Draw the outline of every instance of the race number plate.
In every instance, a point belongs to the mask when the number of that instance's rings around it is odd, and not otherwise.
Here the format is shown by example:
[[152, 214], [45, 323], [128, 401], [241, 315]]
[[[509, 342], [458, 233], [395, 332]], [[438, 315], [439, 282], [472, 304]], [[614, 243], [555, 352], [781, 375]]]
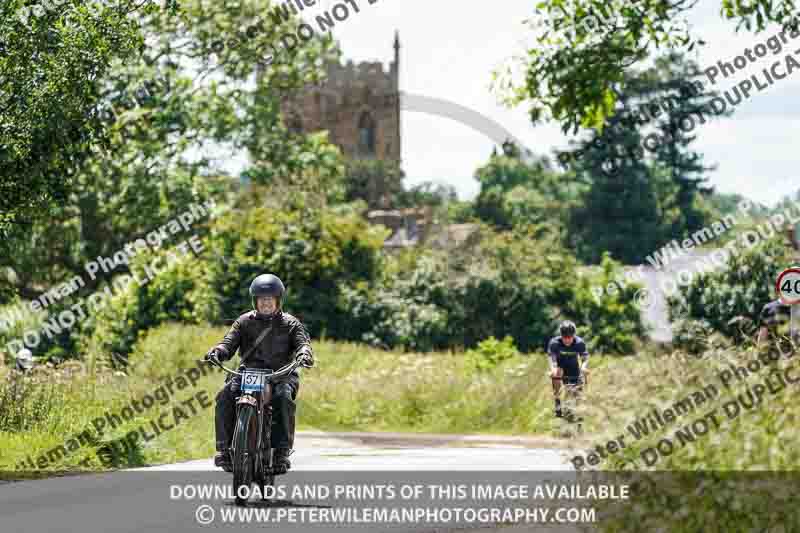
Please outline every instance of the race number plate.
[[262, 372], [254, 372], [244, 371], [242, 378], [242, 383], [241, 388], [243, 392], [262, 392], [264, 389], [266, 374]]

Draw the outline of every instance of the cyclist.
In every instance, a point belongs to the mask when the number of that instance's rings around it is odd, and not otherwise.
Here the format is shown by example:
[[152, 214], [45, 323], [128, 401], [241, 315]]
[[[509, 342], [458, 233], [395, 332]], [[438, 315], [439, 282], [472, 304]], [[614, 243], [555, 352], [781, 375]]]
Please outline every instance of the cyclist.
[[[555, 417], [562, 417], [561, 402], [559, 396], [562, 382], [570, 384], [576, 384], [580, 382], [581, 374], [588, 374], [588, 360], [589, 356], [586, 345], [583, 339], [576, 335], [576, 326], [572, 321], [566, 320], [560, 324], [560, 336], [552, 338], [548, 346], [548, 353], [550, 360], [550, 375], [552, 382], [555, 404]], [[579, 356], [582, 363], [577, 362]]]
[[757, 337], [757, 345], [760, 345], [768, 339], [771, 335], [779, 337], [782, 335], [788, 335], [788, 326], [790, 319], [790, 306], [783, 304], [779, 298], [764, 305], [760, 314], [760, 328]]
[[[295, 317], [281, 310], [281, 301], [286, 289], [281, 280], [273, 274], [262, 274], [253, 279], [249, 290], [254, 310], [240, 316], [233, 324], [221, 343], [207, 352], [206, 359], [230, 360], [239, 349], [241, 369], [245, 367], [277, 370], [290, 362], [293, 357], [306, 367], [312, 367], [314, 362], [310, 339], [303, 324]], [[296, 398], [299, 387], [299, 374], [296, 370], [275, 382], [272, 403], [274, 417], [273, 442], [276, 470], [285, 472], [291, 465], [288, 458], [292, 453], [294, 437]], [[215, 465], [227, 471], [232, 471], [230, 448], [234, 430], [235, 403], [240, 391], [241, 376], [227, 376], [225, 385], [216, 397], [215, 426], [217, 452], [214, 459]]]

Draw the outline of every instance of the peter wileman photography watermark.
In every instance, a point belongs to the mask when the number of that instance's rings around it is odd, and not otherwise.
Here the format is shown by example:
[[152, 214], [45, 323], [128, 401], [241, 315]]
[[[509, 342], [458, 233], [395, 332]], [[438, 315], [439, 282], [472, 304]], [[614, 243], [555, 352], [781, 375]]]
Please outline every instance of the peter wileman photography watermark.
[[[314, 24], [309, 24], [301, 19], [295, 31], [281, 34], [278, 39], [282, 48], [275, 44], [265, 55], [264, 59], [260, 63], [264, 66], [269, 66], [280, 56], [282, 50], [289, 53], [319, 35], [330, 33], [332, 29], [362, 11], [364, 7], [376, 4], [380, 0], [342, 0], [314, 17]], [[266, 17], [261, 17], [241, 31], [236, 31], [234, 35], [226, 39], [218, 39], [212, 43], [211, 50], [219, 55], [226, 49], [231, 50], [238, 48], [243, 43], [267, 32]], [[267, 16], [272, 20], [273, 27], [277, 27], [289, 21], [293, 15], [298, 15], [308, 8], [318, 4], [318, 0], [288, 0], [273, 7]]]
[[[684, 134], [691, 134], [699, 124], [704, 125], [711, 118], [721, 116], [748, 100], [752, 95], [768, 88], [780, 80], [790, 77], [795, 70], [800, 71], [800, 61], [793, 56], [800, 56], [800, 48], [785, 54], [781, 59], [772, 62], [769, 68], [763, 68], [760, 74], [754, 74], [740, 81], [730, 89], [724, 91], [722, 96], [714, 96], [704, 106], [681, 115], [677, 120], [678, 129]], [[720, 74], [725, 78], [772, 53], [773, 58], [782, 52], [785, 46], [791, 46], [789, 39], [797, 39], [800, 35], [800, 28], [794, 30], [775, 33], [764, 42], [756, 44], [753, 49], [746, 48], [743, 55], [736, 56], [732, 62], [722, 61], [702, 71], [712, 85], [716, 84]], [[686, 100], [706, 94], [706, 88], [700, 80], [694, 79], [685, 82], [679, 86], [679, 96], [667, 96], [640, 105], [637, 111], [631, 111], [630, 118], [615, 127], [636, 127], [655, 119], [663, 112], [668, 114]], [[641, 145], [631, 146], [615, 145], [610, 147], [616, 156], [603, 162], [602, 169], [607, 175], [615, 175], [625, 166], [644, 159], [645, 152], [656, 153], [673, 140], [668, 133], [652, 132], [642, 138]], [[606, 148], [596, 131], [597, 138], [581, 150], [558, 152], [555, 158], [566, 168], [590, 151]]]
[[[793, 226], [800, 222], [800, 204], [794, 202], [781, 213], [775, 213], [754, 228], [743, 231], [723, 246], [711, 249], [706, 248], [707, 253], [694, 258], [681, 268], [674, 270], [673, 275], [660, 277], [656, 291], [644, 288], [637, 293], [636, 301], [642, 308], [654, 305], [658, 300], [665, 301], [668, 297], [677, 295], [681, 287], [688, 287], [697, 276], [710, 272], [724, 266], [732, 256], [738, 256], [744, 251], [753, 249], [764, 241], [784, 231], [787, 225]], [[599, 303], [605, 296], [613, 296], [631, 284], [644, 282], [647, 268], [660, 272], [668, 270], [676, 260], [689, 257], [693, 250], [704, 251], [702, 247], [710, 244], [745, 219], [754, 206], [751, 202], [744, 200], [738, 206], [738, 215], [730, 214], [691, 234], [684, 237], [681, 241], [675, 239], [647, 255], [646, 260], [650, 266], [642, 264], [634, 268], [629, 268], [605, 286], [597, 286], [590, 289], [594, 297]]]
[[[178, 254], [169, 249], [163, 254], [158, 254], [147, 264], [143, 265], [143, 277], [134, 272], [115, 277], [110, 284], [80, 300], [43, 323], [40, 330], [26, 330], [20, 338], [9, 341], [6, 346], [10, 353], [17, 353], [25, 347], [35, 349], [41, 342], [43, 334], [51, 339], [74, 326], [78, 322], [88, 319], [92, 310], [96, 312], [106, 306], [114, 295], [124, 292], [133, 282], [141, 286], [147, 284], [159, 274], [190, 253], [199, 254], [203, 249], [203, 243], [195, 235], [175, 246]], [[209, 200], [203, 204], [192, 204], [189, 209], [141, 238], [129, 242], [109, 257], [101, 256], [83, 265], [89, 279], [95, 281], [100, 271], [109, 274], [122, 265], [129, 266], [134, 257], [142, 253], [158, 249], [172, 236], [189, 229], [194, 222], [214, 214], [215, 201]], [[49, 290], [36, 299], [23, 304], [32, 312], [37, 313], [80, 290], [87, 285], [84, 276], [76, 275], [71, 279]], [[8, 329], [24, 314], [18, 306], [7, 311], [0, 321], [4, 329]]]
[[[695, 418], [679, 427], [671, 436], [664, 436], [655, 445], [640, 450], [640, 458], [645, 466], [652, 467], [661, 458], [671, 455], [679, 446], [684, 447], [706, 435], [713, 429], [719, 430], [723, 428], [722, 422], [735, 420], [742, 414], [753, 410], [778, 394], [793, 387], [795, 395], [800, 389], [800, 372], [794, 352], [761, 351], [758, 356], [742, 364], [727, 364], [727, 368], [718, 371], [714, 382], [699, 386], [667, 407], [657, 408], [644, 416], [637, 418], [625, 427], [628, 434], [623, 433], [603, 444], [598, 445], [585, 453], [576, 455], [570, 460], [577, 471], [589, 466], [597, 466], [631, 444], [665, 429], [691, 414]], [[697, 417], [702, 405], [718, 399], [727, 400]], [[738, 384], [746, 384], [746, 391], [722, 398], [723, 391], [736, 392], [730, 389]], [[625, 466], [638, 467], [637, 462], [631, 460]], [[750, 379], [758, 379], [754, 384]]]
[[[220, 374], [220, 370], [198, 361], [194, 366], [168, 378], [152, 391], [144, 394], [117, 411], [108, 411], [91, 421], [91, 427], [87, 427], [66, 438], [62, 443], [39, 455], [34, 459], [29, 455], [16, 466], [21, 471], [41, 469], [60, 464], [67, 456], [84, 448], [98, 447], [95, 454], [104, 466], [111, 466], [121, 457], [132, 451], [139, 441], [148, 442], [162, 434], [175, 428], [201, 412], [199, 408], [208, 409], [213, 403], [206, 390], [202, 390], [161, 413], [158, 417], [139, 425], [119, 439], [107, 442], [101, 440], [106, 433], [141, 415], [145, 415], [157, 405], [167, 406], [179, 390], [195, 388], [202, 377], [208, 375], [211, 370]], [[81, 461], [80, 465], [88, 468], [91, 456]]]
[[218, 506], [203, 503], [196, 508], [195, 518], [198, 524], [235, 523], [336, 524], [340, 527], [359, 524], [423, 524], [434, 525], [518, 523], [593, 523], [598, 520], [594, 506], [598, 501], [631, 500], [630, 485], [616, 482], [571, 483], [554, 480], [540, 481], [527, 479], [502, 482], [470, 479], [462, 478], [434, 482], [406, 479], [400, 483], [381, 472], [380, 482], [350, 483], [343, 480], [333, 482], [318, 480], [311, 482], [301, 480], [269, 486], [239, 486], [235, 492], [231, 484], [171, 484], [169, 492], [170, 501], [213, 501], [256, 497], [303, 502], [303, 505], [283, 506], [272, 509]]

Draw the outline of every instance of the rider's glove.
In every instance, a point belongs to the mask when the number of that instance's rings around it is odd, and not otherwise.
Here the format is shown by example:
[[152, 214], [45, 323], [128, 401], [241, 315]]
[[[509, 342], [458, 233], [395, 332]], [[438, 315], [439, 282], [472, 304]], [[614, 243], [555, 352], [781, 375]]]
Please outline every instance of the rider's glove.
[[208, 362], [215, 361], [219, 362], [219, 357], [220, 353], [218, 349], [216, 348], [211, 348], [213, 349], [209, 350], [205, 357], [205, 361], [210, 361]]
[[312, 356], [305, 352], [298, 354], [296, 360], [300, 365], [304, 367], [309, 368], [313, 367], [314, 362]]

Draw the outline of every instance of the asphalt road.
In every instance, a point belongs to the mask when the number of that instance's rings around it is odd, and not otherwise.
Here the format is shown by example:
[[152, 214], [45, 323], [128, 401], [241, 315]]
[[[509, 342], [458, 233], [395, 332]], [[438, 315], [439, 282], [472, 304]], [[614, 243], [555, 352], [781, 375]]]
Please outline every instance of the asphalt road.
[[[72, 532], [136, 533], [162, 531], [175, 532], [256, 527], [298, 531], [340, 531], [358, 528], [321, 524], [286, 527], [262, 523], [219, 523], [223, 510], [236, 509], [232, 500], [221, 495], [208, 501], [189, 497], [182, 487], [214, 484], [223, 488], [231, 486], [231, 475], [214, 468], [211, 458], [196, 461], [109, 473], [69, 476], [42, 480], [14, 482], [0, 486], [0, 531], [17, 533]], [[449, 479], [464, 481], [505, 481], [521, 476], [521, 482], [532, 484], [537, 480], [574, 479], [575, 473], [567, 460], [568, 454], [560, 441], [506, 437], [482, 437], [356, 433], [352, 434], [331, 434], [303, 432], [297, 434], [292, 471], [277, 482], [296, 483], [310, 482], [367, 485], [410, 482], [447, 483]], [[338, 504], [326, 505], [315, 499], [279, 498], [270, 502], [252, 501], [247, 508], [280, 509], [336, 508]], [[464, 529], [447, 526], [385, 526], [373, 523], [360, 528], [366, 531], [452, 531]], [[502, 531], [576, 531], [571, 526], [518, 525], [503, 526]], [[202, 504], [212, 508], [217, 522], [206, 525], [199, 523], [198, 510]], [[471, 531], [494, 531], [494, 526], [485, 523], [466, 526]]]

